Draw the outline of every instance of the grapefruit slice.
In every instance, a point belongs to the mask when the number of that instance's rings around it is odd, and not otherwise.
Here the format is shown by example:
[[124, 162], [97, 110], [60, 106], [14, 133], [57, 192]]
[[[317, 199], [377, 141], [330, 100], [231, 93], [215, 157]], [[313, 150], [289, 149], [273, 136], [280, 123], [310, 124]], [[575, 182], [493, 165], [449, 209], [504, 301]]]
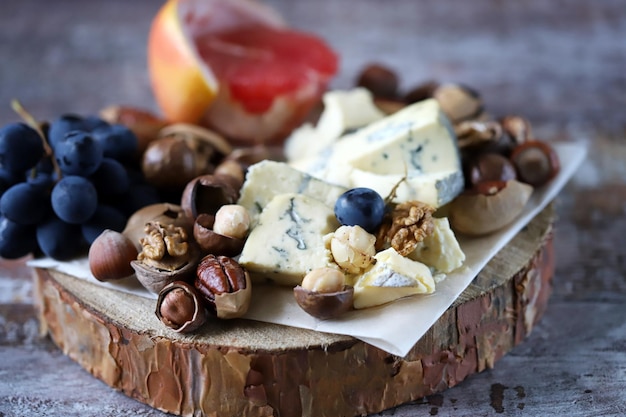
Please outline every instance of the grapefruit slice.
[[237, 144], [250, 145], [265, 143], [279, 143], [305, 118], [327, 88], [328, 83], [338, 70], [338, 56], [321, 38], [289, 28], [275, 11], [257, 1], [249, 0], [169, 0], [156, 15], [151, 28], [148, 45], [148, 65], [155, 97], [166, 118], [173, 122], [196, 123], [215, 129]]

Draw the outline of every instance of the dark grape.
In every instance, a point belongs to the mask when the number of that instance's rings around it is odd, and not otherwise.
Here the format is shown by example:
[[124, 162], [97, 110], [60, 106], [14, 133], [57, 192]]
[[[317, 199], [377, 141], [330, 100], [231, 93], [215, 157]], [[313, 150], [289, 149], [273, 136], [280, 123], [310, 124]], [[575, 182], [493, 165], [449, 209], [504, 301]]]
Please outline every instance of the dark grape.
[[97, 116], [93, 115], [88, 115], [83, 118], [83, 130], [88, 132], [92, 132], [97, 129], [103, 128], [107, 128], [109, 125], [109, 123]]
[[43, 145], [42, 139], [35, 130], [23, 123], [11, 123], [0, 128], [0, 167], [10, 172], [24, 172], [35, 166], [45, 153]]
[[132, 185], [130, 191], [119, 198], [115, 205], [119, 209], [128, 216], [129, 216], [139, 209], [149, 205], [159, 203], [163, 201], [160, 196], [157, 189], [153, 186], [148, 184], [138, 184]]
[[89, 219], [95, 212], [98, 205], [98, 199], [97, 192], [94, 186], [90, 181], [83, 177], [75, 176], [66, 176], [57, 183], [52, 190], [51, 199], [52, 207], [57, 216], [64, 221], [68, 223], [77, 224], [83, 223]]
[[54, 150], [55, 157], [61, 171], [66, 175], [71, 175], [88, 176], [92, 174], [97, 170], [101, 163], [103, 158], [103, 149], [101, 144], [92, 137], [89, 133], [82, 131], [72, 131], [67, 134], [64, 140], [58, 143]]
[[118, 195], [127, 192], [130, 186], [130, 179], [127, 171], [122, 164], [114, 159], [105, 157], [99, 167], [90, 178], [100, 196]]
[[138, 148], [138, 140], [134, 133], [124, 125], [117, 124], [107, 126], [98, 128], [92, 131], [92, 136], [102, 144], [104, 151], [104, 156], [107, 157], [113, 158], [119, 161], [126, 161], [136, 156]]
[[49, 144], [53, 149], [56, 148], [57, 144], [63, 141], [68, 133], [72, 131], [76, 131], [87, 130], [83, 118], [77, 115], [71, 114], [66, 114], [51, 122], [48, 129], [48, 140]]
[[342, 225], [350, 225], [348, 226], [358, 225], [370, 233], [374, 233], [380, 225], [384, 216], [386, 206], [382, 197], [375, 191], [368, 188], [361, 187], [348, 190], [337, 199], [334, 209], [335, 216]]
[[47, 193], [51, 190], [54, 185], [56, 179], [55, 174], [51, 173], [41, 172], [37, 172], [34, 176], [28, 175], [27, 182], [32, 185], [39, 187], [42, 193]]
[[37, 173], [48, 173], [50, 174], [54, 172], [54, 167], [52, 157], [47, 156], [43, 158], [36, 164], [35, 169]]
[[110, 206], [100, 205], [96, 210], [95, 214], [86, 222], [82, 224], [82, 233], [85, 240], [90, 244], [106, 229], [108, 229], [120, 232], [125, 228], [127, 220], [127, 216], [123, 214], [120, 210]]
[[7, 171], [1, 168], [0, 169], [0, 196], [8, 189], [12, 186], [16, 184], [25, 180], [25, 173], [18, 173]]
[[26, 225], [39, 223], [48, 214], [50, 206], [48, 195], [42, 187], [26, 182], [16, 184], [6, 190], [0, 199], [0, 210], [5, 217], [13, 222]]
[[31, 225], [22, 225], [11, 221], [5, 217], [0, 216], [0, 257], [7, 259], [16, 259], [27, 255], [37, 250], [37, 244], [35, 230], [35, 226]]
[[58, 260], [68, 260], [78, 256], [85, 248], [86, 244], [83, 238], [80, 225], [66, 223], [55, 216], [50, 216], [48, 219], [38, 225], [36, 229], [36, 238], [40, 249], [45, 255]]

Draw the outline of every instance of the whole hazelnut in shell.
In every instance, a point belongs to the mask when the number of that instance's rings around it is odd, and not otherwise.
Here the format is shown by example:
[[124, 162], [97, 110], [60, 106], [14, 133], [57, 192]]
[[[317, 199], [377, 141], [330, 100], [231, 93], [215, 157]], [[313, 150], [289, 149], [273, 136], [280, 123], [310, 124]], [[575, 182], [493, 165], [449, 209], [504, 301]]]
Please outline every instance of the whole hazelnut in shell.
[[143, 155], [142, 164], [142, 170], [148, 182], [157, 186], [165, 188], [181, 188], [194, 178], [201, 175], [212, 173], [223, 158], [231, 152], [231, 147], [220, 135], [202, 127], [186, 124], [175, 124], [166, 127], [160, 131], [159, 138], [149, 144]]
[[134, 243], [127, 237], [119, 232], [107, 229], [102, 232], [92, 243], [89, 250], [88, 257], [89, 266], [92, 273], [95, 278], [100, 281], [108, 281], [121, 279], [132, 275], [134, 271], [130, 263], [137, 258], [138, 251]]

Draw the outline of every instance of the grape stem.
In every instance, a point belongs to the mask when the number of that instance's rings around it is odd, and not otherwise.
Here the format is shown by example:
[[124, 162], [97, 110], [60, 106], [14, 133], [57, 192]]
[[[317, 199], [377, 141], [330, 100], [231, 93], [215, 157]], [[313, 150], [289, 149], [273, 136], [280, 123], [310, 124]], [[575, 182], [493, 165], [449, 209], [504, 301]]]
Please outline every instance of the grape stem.
[[408, 169], [406, 163], [406, 161], [404, 161], [404, 165], [405, 171], [404, 176], [397, 182], [384, 200], [385, 204], [387, 205], [391, 204], [391, 203], [396, 196], [397, 191], [399, 187], [403, 182], [407, 180], [408, 176]]
[[[46, 137], [41, 128], [39, 123], [36, 120], [21, 104], [18, 100], [14, 99], [11, 102], [11, 106], [14, 111], [23, 119], [25, 123], [35, 130], [41, 138], [44, 149], [46, 156], [50, 157], [53, 167], [58, 179], [62, 178], [62, 174], [54, 155], [53, 151], [48, 142]], [[33, 168], [34, 173], [35, 168]]]

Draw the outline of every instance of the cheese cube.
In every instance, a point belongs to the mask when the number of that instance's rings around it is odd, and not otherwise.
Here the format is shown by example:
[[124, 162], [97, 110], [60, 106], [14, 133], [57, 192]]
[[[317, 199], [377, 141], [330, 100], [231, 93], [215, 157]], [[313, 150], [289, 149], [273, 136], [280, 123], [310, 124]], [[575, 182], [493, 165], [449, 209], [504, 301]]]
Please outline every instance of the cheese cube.
[[433, 218], [434, 228], [433, 233], [420, 242], [415, 250], [407, 256], [410, 258], [423, 263], [433, 268], [439, 272], [448, 273], [460, 267], [463, 263], [465, 259], [465, 255], [460, 246], [450, 226], [447, 218]]
[[359, 87], [346, 91], [338, 90], [326, 92], [323, 97], [324, 108], [316, 125], [305, 124], [295, 130], [287, 140], [285, 144], [285, 155], [290, 162], [305, 158], [318, 153], [325, 147], [329, 146], [347, 131], [360, 128], [384, 117], [386, 115], [376, 107], [371, 92], [363, 87]]
[[294, 286], [300, 284], [304, 276], [313, 269], [321, 267], [335, 267], [329, 249], [325, 246], [324, 235], [336, 230], [339, 226], [332, 209], [322, 202], [306, 195], [292, 193], [278, 195], [269, 202], [260, 214], [258, 224], [251, 230], [238, 262], [251, 273], [253, 281], [268, 279], [278, 284]]
[[430, 270], [426, 265], [402, 256], [393, 247], [375, 254], [376, 263], [363, 274], [357, 277], [354, 286], [354, 307], [358, 309], [381, 305], [405, 297], [417, 294], [429, 294], [435, 292], [435, 283]]

